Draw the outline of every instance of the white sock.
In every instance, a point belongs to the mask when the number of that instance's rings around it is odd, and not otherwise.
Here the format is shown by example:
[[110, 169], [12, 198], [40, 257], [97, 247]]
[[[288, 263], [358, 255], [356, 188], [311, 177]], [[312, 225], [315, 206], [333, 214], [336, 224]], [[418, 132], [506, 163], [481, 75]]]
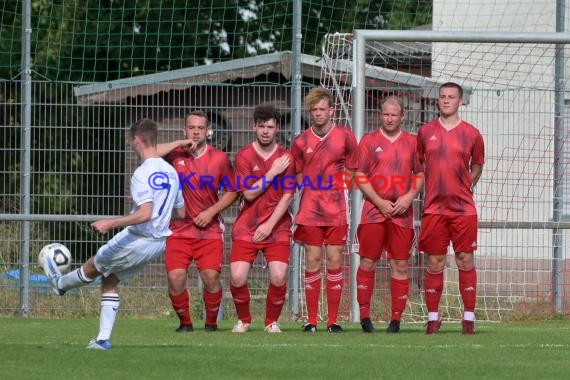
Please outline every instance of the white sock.
[[60, 277], [57, 284], [59, 289], [66, 291], [71, 289], [76, 288], [87, 285], [93, 282], [95, 280], [86, 276], [83, 270], [83, 266], [77, 269]]
[[120, 304], [120, 298], [118, 293], [103, 293], [101, 296], [101, 303], [100, 324], [99, 333], [96, 340], [108, 340], [110, 339], [115, 320]]
[[464, 311], [464, 315], [463, 319], [467, 321], [475, 321], [475, 314], [474, 312], [470, 312], [466, 311], [465, 313]]
[[428, 315], [428, 321], [438, 321], [439, 319], [439, 313], [437, 312], [429, 312]]

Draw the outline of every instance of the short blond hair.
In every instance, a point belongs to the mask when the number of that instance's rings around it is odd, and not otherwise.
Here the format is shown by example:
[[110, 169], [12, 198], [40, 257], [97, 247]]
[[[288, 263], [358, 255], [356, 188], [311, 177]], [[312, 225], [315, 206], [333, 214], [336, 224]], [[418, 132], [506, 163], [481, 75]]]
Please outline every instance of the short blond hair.
[[331, 91], [322, 87], [315, 87], [309, 91], [305, 98], [305, 107], [309, 110], [313, 108], [316, 104], [323, 100], [326, 100], [331, 108], [334, 104], [334, 97]]
[[404, 105], [401, 98], [400, 98], [396, 96], [389, 96], [383, 100], [381, 104], [381, 110], [385, 104], [390, 103], [395, 104], [399, 106], [401, 111], [401, 115], [404, 115]]

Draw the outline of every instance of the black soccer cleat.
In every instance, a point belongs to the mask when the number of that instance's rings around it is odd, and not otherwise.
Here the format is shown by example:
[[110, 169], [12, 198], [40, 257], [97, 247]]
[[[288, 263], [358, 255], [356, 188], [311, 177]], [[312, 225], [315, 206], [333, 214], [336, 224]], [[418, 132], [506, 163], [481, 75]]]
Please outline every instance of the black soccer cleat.
[[317, 328], [316, 326], [309, 323], [306, 324], [302, 326], [302, 331], [306, 333], [315, 333], [317, 332]]
[[193, 325], [191, 324], [187, 325], [181, 324], [175, 331], [180, 333], [189, 332], [193, 332], [194, 330]]
[[370, 318], [365, 318], [361, 320], [360, 324], [364, 333], [371, 333], [375, 332], [375, 329], [372, 322]]
[[205, 331], [208, 332], [214, 332], [218, 331], [218, 329], [217, 325], [205, 325]]
[[400, 321], [392, 320], [388, 326], [386, 330], [386, 333], [399, 333], [400, 329]]
[[330, 333], [340, 333], [344, 332], [344, 331], [340, 325], [336, 323], [334, 323], [327, 327], [327, 331]]

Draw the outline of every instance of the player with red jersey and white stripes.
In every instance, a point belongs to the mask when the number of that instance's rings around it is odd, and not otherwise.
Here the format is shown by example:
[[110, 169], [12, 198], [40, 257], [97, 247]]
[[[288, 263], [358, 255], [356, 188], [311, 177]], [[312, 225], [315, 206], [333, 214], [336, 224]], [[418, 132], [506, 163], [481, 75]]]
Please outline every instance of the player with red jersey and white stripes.
[[423, 169], [417, 155], [416, 136], [401, 129], [401, 124], [404, 118], [404, 106], [399, 98], [392, 96], [385, 99], [381, 106], [382, 128], [364, 136], [359, 145], [360, 164], [356, 174], [355, 183], [365, 196], [357, 236], [359, 245], [360, 263], [357, 273], [357, 298], [360, 310], [361, 327], [365, 333], [375, 332], [370, 317], [370, 307], [375, 281], [376, 263], [385, 251], [390, 260], [391, 268], [390, 292], [391, 296], [391, 316], [390, 323], [386, 331], [390, 333], [398, 333], [400, 329], [400, 321], [408, 299], [409, 285], [408, 264], [414, 238], [413, 214], [412, 203], [423, 186]]
[[273, 105], [268, 104], [255, 107], [253, 114], [254, 128], [256, 140], [238, 152], [236, 158], [236, 181], [243, 197], [237, 217], [232, 229], [232, 249], [230, 259], [231, 283], [230, 288], [239, 319], [231, 331], [238, 333], [243, 333], [249, 330], [252, 320], [250, 309], [250, 293], [247, 282], [249, 273], [259, 251], [263, 252], [269, 272], [269, 285], [266, 299], [265, 330], [270, 333], [281, 333], [278, 321], [286, 298], [288, 267], [290, 254], [292, 219], [289, 209], [296, 187], [293, 159], [290, 153], [282, 146], [277, 143], [276, 138], [279, 131], [281, 115]]
[[347, 240], [348, 228], [347, 200], [349, 187], [340, 183], [343, 178], [350, 180], [354, 171], [358, 166], [357, 141], [351, 131], [332, 122], [334, 98], [329, 90], [319, 87], [310, 90], [305, 99], [305, 104], [310, 113], [312, 122], [311, 126], [293, 141], [292, 152], [295, 161], [297, 181], [300, 187], [301, 194], [299, 210], [296, 216], [297, 227], [294, 234], [294, 240], [304, 244], [306, 257], [305, 270], [305, 291], [308, 316], [308, 321], [303, 327], [303, 332], [316, 332], [317, 324], [319, 299], [321, 288], [321, 268], [323, 260], [323, 244], [326, 252], [326, 288], [328, 311], [327, 330], [332, 333], [339, 333], [343, 331], [337, 320], [343, 285], [343, 254]]
[[[223, 233], [225, 228], [221, 213], [235, 201], [238, 195], [234, 172], [228, 155], [207, 143], [207, 137], [212, 133], [207, 115], [201, 111], [194, 111], [185, 116], [185, 125], [183, 129], [186, 139], [157, 145], [158, 151], [178, 172], [185, 205], [186, 215], [185, 219], [172, 222], [170, 227], [174, 234], [167, 239], [165, 258], [169, 294], [172, 305], [181, 323], [176, 332], [191, 332], [193, 328], [189, 307], [189, 293], [186, 286], [188, 268], [194, 260], [204, 286], [203, 297], [206, 314], [205, 331], [217, 331], [217, 317], [222, 298], [222, 291], [220, 277], [224, 253]], [[218, 199], [218, 191], [222, 187], [226, 192]]]
[[462, 330], [463, 334], [474, 334], [477, 279], [477, 275], [474, 263], [474, 252], [477, 248], [478, 216], [473, 194], [473, 190], [481, 175], [484, 162], [484, 143], [480, 132], [472, 125], [462, 120], [459, 114], [459, 108], [463, 103], [463, 91], [460, 85], [451, 82], [440, 85], [438, 103], [440, 117], [422, 126], [417, 135], [419, 157], [425, 168], [425, 194], [423, 214], [420, 233], [419, 250], [428, 254], [428, 265], [425, 281], [425, 294], [428, 317], [427, 334], [437, 334], [440, 328], [439, 304], [444, 284], [444, 271], [446, 266], [448, 245], [452, 242], [459, 273], [459, 288], [464, 308]]

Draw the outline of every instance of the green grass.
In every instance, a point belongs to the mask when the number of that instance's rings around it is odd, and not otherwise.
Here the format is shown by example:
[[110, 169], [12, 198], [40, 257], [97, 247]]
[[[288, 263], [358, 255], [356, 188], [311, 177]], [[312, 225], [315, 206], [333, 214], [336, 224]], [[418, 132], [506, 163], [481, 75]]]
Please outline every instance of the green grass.
[[378, 333], [363, 335], [358, 324], [344, 324], [345, 334], [328, 334], [321, 329], [317, 334], [305, 334], [300, 331], [301, 323], [283, 323], [283, 334], [266, 334], [257, 320], [252, 329], [248, 334], [231, 334], [231, 321], [223, 321], [219, 333], [204, 333], [201, 322], [195, 322], [196, 332], [179, 335], [173, 331], [178, 326], [174, 320], [148, 320], [118, 319], [114, 332], [111, 352], [85, 350], [88, 340], [97, 334], [98, 319], [42, 319], [0, 318], [0, 369], [4, 379], [228, 379], [462, 379], [564, 379], [570, 372], [570, 320], [499, 323], [478, 323], [476, 336], [463, 336], [457, 323], [444, 323], [438, 336], [425, 336], [423, 324], [402, 324], [401, 334], [388, 335], [384, 333], [385, 324], [377, 324]]

